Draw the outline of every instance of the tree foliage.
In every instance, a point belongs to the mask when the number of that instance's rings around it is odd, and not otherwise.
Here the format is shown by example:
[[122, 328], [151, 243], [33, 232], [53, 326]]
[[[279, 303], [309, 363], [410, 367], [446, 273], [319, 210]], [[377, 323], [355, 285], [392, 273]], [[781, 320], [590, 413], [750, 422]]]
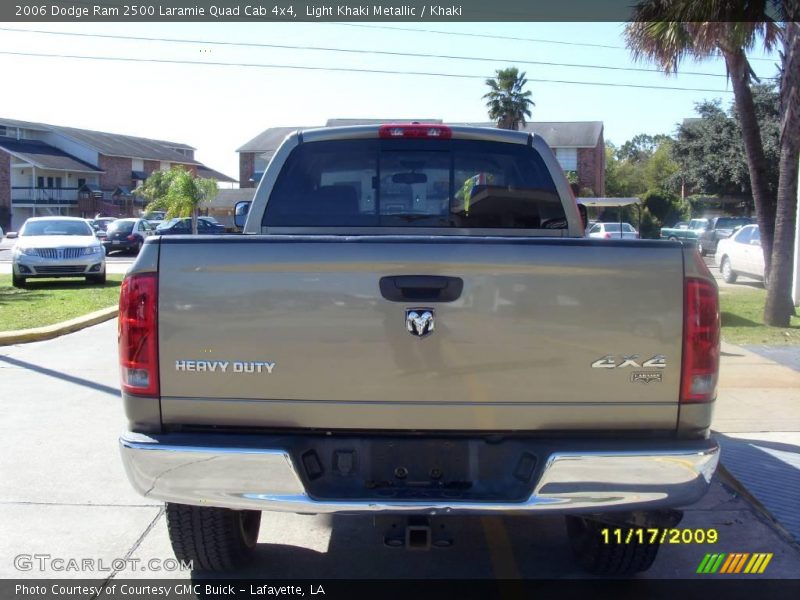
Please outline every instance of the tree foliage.
[[672, 157], [672, 138], [663, 134], [652, 136], [645, 134], [639, 134], [618, 148], [611, 142], [606, 142], [606, 169], [605, 178], [607, 195], [611, 197], [638, 197], [650, 190], [666, 190], [674, 192], [679, 189], [679, 167]]
[[625, 142], [620, 148], [616, 150], [616, 157], [620, 160], [628, 160], [636, 162], [642, 162], [648, 160], [662, 143], [670, 139], [669, 135], [661, 134], [651, 135], [643, 133], [635, 136], [630, 140]]
[[[672, 137], [663, 134], [653, 135], [639, 134], [618, 148], [608, 141], [606, 145], [606, 185], [607, 195], [611, 197], [638, 197], [642, 199], [641, 215], [633, 208], [624, 208], [620, 217], [633, 223], [640, 220], [640, 235], [644, 238], [658, 238], [661, 226], [670, 225], [687, 217], [690, 209], [688, 203], [682, 202], [678, 194], [679, 186], [679, 167], [672, 157]], [[613, 219], [620, 218], [614, 208], [608, 218]]]
[[606, 141], [605, 183], [606, 195], [610, 197], [637, 197], [646, 191], [641, 162], [624, 159], [620, 159], [617, 149], [612, 142]]
[[[747, 159], [742, 139], [741, 124], [733, 102], [725, 112], [719, 100], [699, 102], [695, 108], [698, 118], [688, 119], [678, 126], [675, 142], [672, 147], [674, 160], [678, 163], [686, 185], [693, 193], [716, 195], [740, 196], [749, 200], [752, 195]], [[766, 188], [772, 196], [777, 193], [779, 154], [779, 94], [773, 85], [753, 85], [753, 98], [767, 164], [766, 177]]]
[[491, 90], [482, 97], [487, 101], [488, 116], [497, 123], [498, 128], [517, 130], [520, 124], [526, 125], [526, 117], [531, 117], [531, 107], [536, 105], [530, 98], [531, 92], [524, 89], [527, 83], [526, 73], [520, 73], [516, 67], [496, 70], [496, 77], [487, 79], [485, 83]]

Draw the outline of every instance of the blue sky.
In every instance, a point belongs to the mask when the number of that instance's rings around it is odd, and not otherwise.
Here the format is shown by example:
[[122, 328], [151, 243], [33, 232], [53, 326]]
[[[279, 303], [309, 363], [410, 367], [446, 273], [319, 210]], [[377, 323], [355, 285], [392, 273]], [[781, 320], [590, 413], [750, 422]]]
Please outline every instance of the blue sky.
[[[135, 41], [0, 31], [0, 51], [173, 60], [229, 62], [445, 73], [478, 76], [471, 78], [221, 66], [102, 61], [0, 55], [3, 91], [0, 97], [0, 116], [178, 141], [196, 146], [198, 159], [237, 178], [239, 169], [236, 148], [269, 126], [322, 125], [329, 117], [440, 118], [451, 121], [486, 121], [484, 77], [512, 64], [526, 72], [535, 105], [531, 121], [603, 120], [606, 139], [620, 144], [639, 133], [673, 133], [676, 123], [692, 115], [695, 102], [720, 97], [726, 106], [732, 99], [722, 59], [685, 63], [679, 76], [667, 77], [659, 73], [523, 64], [522, 60], [622, 67], [655, 67], [633, 63], [622, 39], [621, 23], [392, 23], [403, 31], [379, 28], [378, 23], [355, 27], [330, 23], [287, 24], [203, 23], [170, 24], [150, 23], [14, 23], [1, 27], [69, 32], [406, 52], [502, 59], [497, 61], [388, 56], [304, 50]], [[536, 79], [701, 88], [714, 91], [676, 91], [545, 83]], [[611, 46], [616, 48], [473, 37], [428, 33], [421, 29]], [[752, 55], [755, 71], [762, 77], [775, 76], [777, 59], [755, 51]], [[689, 71], [707, 73], [712, 76], [688, 75]]]

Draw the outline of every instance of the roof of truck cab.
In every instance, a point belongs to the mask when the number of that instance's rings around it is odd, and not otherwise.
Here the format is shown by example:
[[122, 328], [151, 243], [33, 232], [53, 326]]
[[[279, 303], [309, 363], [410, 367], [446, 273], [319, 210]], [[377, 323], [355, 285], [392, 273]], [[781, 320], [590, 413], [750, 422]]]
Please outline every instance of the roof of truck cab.
[[[392, 123], [413, 123], [413, 122], [498, 129], [495, 122], [445, 122], [441, 119], [354, 119], [328, 119], [325, 125], [282, 127], [275, 127], [266, 129], [236, 150], [242, 153], [258, 153], [269, 159], [286, 136], [295, 131], [328, 127], [367, 125], [378, 125]], [[603, 121], [575, 121], [573, 122], [529, 122], [521, 127], [520, 131], [540, 135], [551, 148], [571, 148], [594, 147], [602, 140]]]
[[[479, 139], [523, 144], [527, 144], [531, 134], [527, 132], [492, 128], [479, 127], [472, 125], [446, 125], [450, 130], [453, 139]], [[303, 141], [313, 141], [368, 138], [377, 137], [380, 129], [385, 123], [335, 127], [326, 127], [302, 130]], [[420, 125], [443, 126], [438, 123], [418, 123]]]

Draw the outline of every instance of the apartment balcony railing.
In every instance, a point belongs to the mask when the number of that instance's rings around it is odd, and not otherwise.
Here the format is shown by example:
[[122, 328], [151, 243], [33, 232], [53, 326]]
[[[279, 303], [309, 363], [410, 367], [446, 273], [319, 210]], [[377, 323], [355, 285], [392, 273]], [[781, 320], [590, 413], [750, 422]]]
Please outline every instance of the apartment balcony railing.
[[11, 191], [12, 204], [58, 205], [75, 205], [78, 201], [78, 187], [60, 188], [22, 187], [12, 186]]

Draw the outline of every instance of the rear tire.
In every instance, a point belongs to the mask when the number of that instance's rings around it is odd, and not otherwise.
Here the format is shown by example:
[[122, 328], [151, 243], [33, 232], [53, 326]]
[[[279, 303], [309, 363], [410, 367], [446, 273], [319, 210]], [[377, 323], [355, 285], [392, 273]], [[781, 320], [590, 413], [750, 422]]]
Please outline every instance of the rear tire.
[[720, 267], [723, 279], [727, 283], [735, 283], [737, 279], [737, 273], [734, 271], [732, 269], [729, 258], [727, 256], [722, 259]]
[[12, 273], [12, 286], [18, 288], [26, 288], [26, 278], [17, 275]]
[[701, 257], [703, 257], [707, 256], [708, 252], [707, 247], [702, 243], [704, 242], [698, 242], [698, 252], [700, 253]]
[[236, 569], [243, 566], [251, 559], [257, 541], [261, 518], [261, 512], [248, 510], [234, 510], [212, 507], [201, 507], [171, 503], [166, 504], [166, 514], [169, 536], [177, 560], [192, 561], [194, 570], [211, 571], [224, 571]]
[[[655, 560], [660, 544], [639, 543], [636, 539], [626, 543], [616, 543], [612, 534], [607, 541], [600, 531], [606, 528], [611, 532], [618, 527], [594, 519], [574, 516], [566, 516], [566, 527], [571, 547], [576, 560], [582, 567], [590, 572], [598, 575], [627, 576], [648, 570]], [[623, 532], [627, 528], [622, 527]]]

